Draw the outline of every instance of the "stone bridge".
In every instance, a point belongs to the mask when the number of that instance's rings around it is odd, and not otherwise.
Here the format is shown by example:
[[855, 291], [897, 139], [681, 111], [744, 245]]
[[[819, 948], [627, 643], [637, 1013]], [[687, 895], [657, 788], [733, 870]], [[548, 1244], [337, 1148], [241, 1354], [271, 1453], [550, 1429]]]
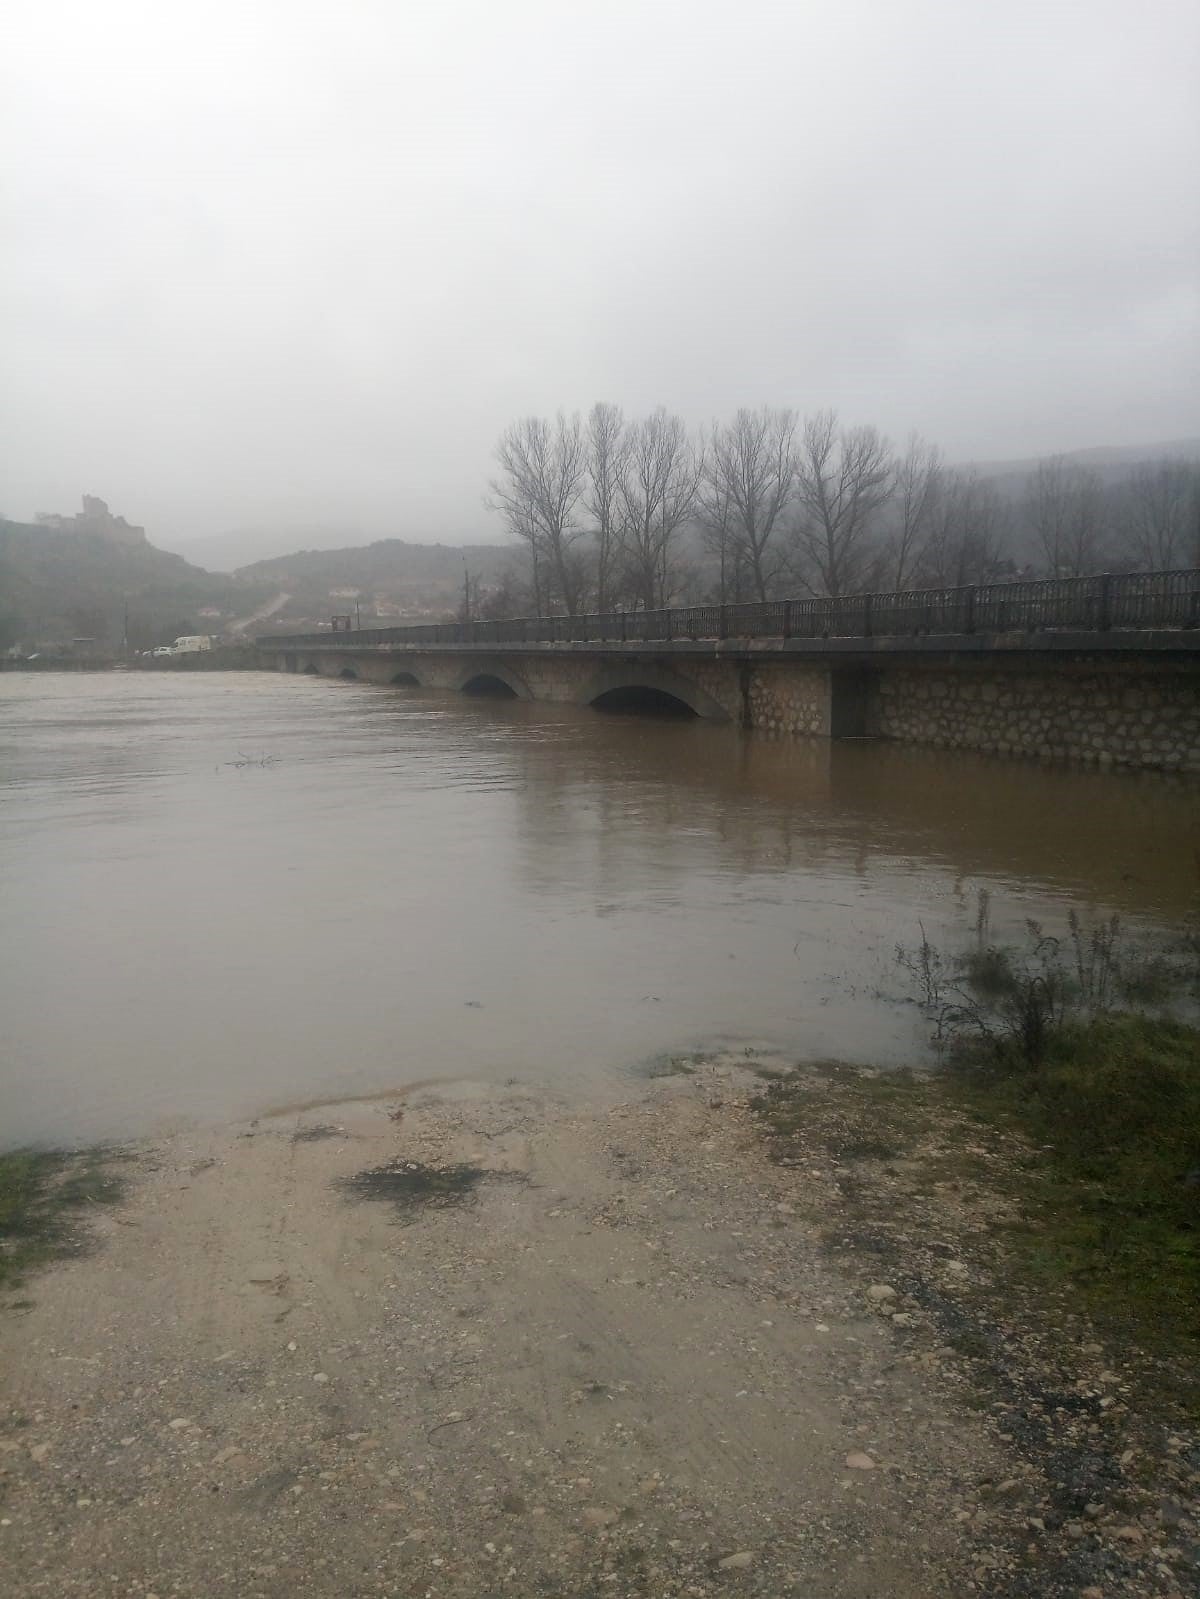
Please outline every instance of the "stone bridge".
[[889, 738], [944, 747], [1200, 773], [1200, 572], [1003, 585], [922, 595], [861, 596], [853, 600], [774, 602], [764, 606], [712, 607], [612, 616], [447, 624], [259, 639], [259, 660], [275, 670], [423, 689], [592, 706], [602, 710], [688, 714], [780, 735]]

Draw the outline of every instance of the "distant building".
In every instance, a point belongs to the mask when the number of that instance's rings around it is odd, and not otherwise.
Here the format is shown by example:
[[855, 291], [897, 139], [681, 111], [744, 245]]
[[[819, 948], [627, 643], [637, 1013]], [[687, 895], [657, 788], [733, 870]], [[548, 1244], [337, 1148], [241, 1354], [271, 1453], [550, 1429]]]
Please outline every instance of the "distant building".
[[35, 524], [57, 531], [81, 533], [104, 538], [111, 542], [130, 547], [139, 547], [147, 542], [144, 528], [130, 524], [122, 517], [112, 516], [104, 500], [85, 494], [82, 498], [83, 510], [71, 517], [55, 513], [36, 513]]

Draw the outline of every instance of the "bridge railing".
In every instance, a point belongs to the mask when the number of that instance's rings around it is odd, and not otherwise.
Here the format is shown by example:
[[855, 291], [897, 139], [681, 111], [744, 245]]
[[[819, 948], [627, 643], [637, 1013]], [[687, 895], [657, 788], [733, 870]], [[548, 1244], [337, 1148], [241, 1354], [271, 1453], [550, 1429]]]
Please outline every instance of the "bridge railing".
[[1101, 633], [1124, 629], [1200, 629], [1200, 567], [1167, 571], [1011, 582], [833, 597], [816, 597], [585, 615], [419, 624], [342, 633], [264, 636], [257, 641], [262, 647], [365, 647], [394, 644], [427, 645], [658, 642], [681, 640], [863, 638], [1066, 630]]

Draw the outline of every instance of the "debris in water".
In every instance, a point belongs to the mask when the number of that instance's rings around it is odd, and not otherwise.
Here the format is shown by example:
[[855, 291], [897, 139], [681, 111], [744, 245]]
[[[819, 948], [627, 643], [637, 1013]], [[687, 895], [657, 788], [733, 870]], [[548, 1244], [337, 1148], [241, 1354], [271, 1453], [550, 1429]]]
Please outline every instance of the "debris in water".
[[318, 1124], [298, 1129], [292, 1134], [292, 1143], [298, 1143], [315, 1142], [345, 1136], [344, 1128], [326, 1124]]
[[397, 1160], [386, 1165], [366, 1170], [339, 1180], [335, 1185], [347, 1194], [359, 1199], [391, 1202], [403, 1213], [425, 1206], [444, 1208], [468, 1202], [479, 1182], [485, 1178], [512, 1178], [518, 1174], [493, 1172], [468, 1164], [433, 1166], [406, 1160]]

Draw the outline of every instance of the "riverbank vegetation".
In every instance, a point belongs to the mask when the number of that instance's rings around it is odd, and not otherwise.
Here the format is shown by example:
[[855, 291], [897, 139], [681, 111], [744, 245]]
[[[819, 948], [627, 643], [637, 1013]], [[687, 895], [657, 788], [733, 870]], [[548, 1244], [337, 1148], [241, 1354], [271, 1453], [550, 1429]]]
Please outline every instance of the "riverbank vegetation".
[[96, 1149], [75, 1153], [26, 1149], [0, 1154], [0, 1290], [18, 1287], [30, 1270], [50, 1259], [81, 1250], [87, 1240], [83, 1224], [96, 1207], [112, 1205], [122, 1197], [125, 1185], [116, 1167], [122, 1157], [109, 1150]]
[[1133, 1318], [1141, 1338], [1200, 1339], [1200, 1030], [1166, 1013], [1172, 1005], [1200, 997], [1200, 923], [1189, 917], [1176, 938], [1149, 952], [1127, 937], [1118, 917], [1087, 924], [1072, 910], [1061, 939], [1030, 922], [1023, 945], [1003, 945], [992, 937], [990, 900], [980, 894], [973, 945], [948, 965], [923, 943], [915, 958], [898, 956], [920, 982], [923, 1001], [949, 1051], [948, 1089], [979, 1113], [1006, 1121], [1029, 1140], [1039, 1167], [1021, 1253], [1032, 1270], [1071, 1282], [1108, 1314]]
[[1181, 1004], [1186, 1012], [1200, 994], [1200, 938], [1192, 918], [1176, 938], [1149, 952], [1128, 937], [1117, 918], [1089, 924], [1071, 911], [1062, 938], [1028, 922], [1023, 941], [1004, 945], [992, 936], [990, 900], [980, 894], [973, 942], [957, 956], [947, 957], [923, 939], [915, 951], [897, 950], [944, 1052], [946, 1070], [928, 1082], [905, 1082], [911, 1110], [923, 1098], [958, 1108], [977, 1126], [1004, 1131], [1018, 1138], [1024, 1152], [1009, 1175], [1008, 1190], [1020, 1203], [1006, 1236], [1016, 1265], [1053, 1287], [1067, 1286], [1098, 1315], [1123, 1326], [1143, 1344], [1200, 1350], [1200, 1030], [1168, 1012]]

